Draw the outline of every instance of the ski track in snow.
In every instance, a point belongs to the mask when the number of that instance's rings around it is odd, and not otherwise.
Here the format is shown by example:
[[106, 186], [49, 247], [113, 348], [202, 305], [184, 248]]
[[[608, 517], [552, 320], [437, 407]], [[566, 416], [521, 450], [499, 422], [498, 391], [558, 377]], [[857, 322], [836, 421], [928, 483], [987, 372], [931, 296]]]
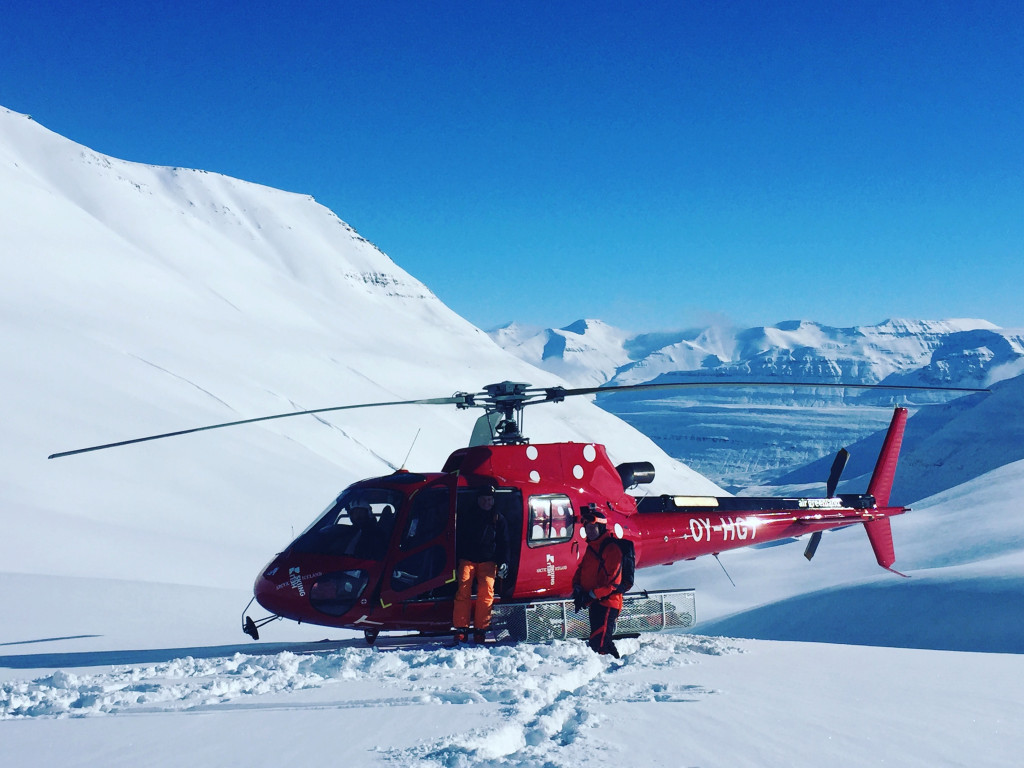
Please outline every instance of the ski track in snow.
[[479, 693], [485, 701], [498, 701], [501, 706], [497, 725], [407, 749], [389, 749], [384, 755], [396, 765], [417, 764], [450, 768], [473, 765], [483, 761], [507, 761], [514, 765], [578, 765], [586, 756], [562, 751], [584, 739], [590, 756], [597, 745], [614, 752], [615, 748], [590, 731], [605, 722], [600, 710], [609, 704], [639, 702], [675, 702], [696, 701], [715, 692], [696, 686], [669, 685], [646, 680], [630, 681], [627, 674], [636, 667], [647, 670], [691, 664], [702, 654], [720, 655], [741, 650], [723, 639], [688, 636], [646, 636], [641, 640], [618, 641], [623, 657], [618, 661], [596, 656], [582, 643], [554, 643], [537, 648], [543, 661], [519, 681], [518, 687], [508, 688], [508, 676], [484, 677]]
[[[688, 635], [654, 635], [619, 641], [622, 660], [596, 656], [580, 641], [555, 641], [540, 645], [441, 648], [343, 648], [324, 653], [299, 654], [291, 652], [259, 656], [237, 654], [228, 658], [198, 659], [188, 656], [149, 666], [116, 666], [95, 674], [78, 674], [63, 669], [29, 681], [13, 681], [0, 684], [0, 719], [55, 718], [154, 714], [221, 708], [296, 708], [286, 698], [290, 691], [335, 686], [330, 702], [296, 705], [328, 708], [466, 705], [489, 707], [492, 725], [407, 748], [380, 748], [382, 758], [397, 765], [418, 761], [424, 765], [458, 766], [511, 757], [551, 765], [551, 750], [569, 747], [584, 735], [591, 746], [601, 738], [590, 731], [604, 721], [601, 708], [615, 703], [697, 701], [713, 692], [700, 687], [652, 682], [629, 674], [694, 664], [702, 656], [742, 652], [729, 640]], [[378, 694], [368, 698], [354, 683], [367, 684]], [[345, 684], [352, 686], [353, 698], [346, 698]]]

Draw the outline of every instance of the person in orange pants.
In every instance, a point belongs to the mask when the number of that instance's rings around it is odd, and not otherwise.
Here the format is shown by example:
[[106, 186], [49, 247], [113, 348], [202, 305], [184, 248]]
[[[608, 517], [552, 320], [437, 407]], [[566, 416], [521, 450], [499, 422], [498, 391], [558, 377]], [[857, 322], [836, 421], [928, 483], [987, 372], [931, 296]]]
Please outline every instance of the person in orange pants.
[[456, 643], [465, 642], [469, 632], [473, 583], [476, 583], [477, 597], [473, 614], [474, 642], [484, 643], [486, 629], [490, 627], [496, 577], [505, 577], [509, 555], [508, 526], [502, 515], [495, 510], [494, 488], [488, 485], [479, 491], [476, 505], [460, 510], [456, 522], [456, 549], [458, 586], [455, 598], [453, 615], [454, 637]]

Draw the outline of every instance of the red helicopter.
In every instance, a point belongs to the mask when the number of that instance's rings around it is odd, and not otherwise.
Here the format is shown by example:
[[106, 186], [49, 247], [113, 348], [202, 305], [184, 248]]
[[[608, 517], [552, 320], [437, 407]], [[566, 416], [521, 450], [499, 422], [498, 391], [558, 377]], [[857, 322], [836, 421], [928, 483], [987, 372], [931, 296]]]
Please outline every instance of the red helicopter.
[[[495, 509], [505, 517], [513, 544], [507, 576], [499, 582], [492, 629], [499, 638], [537, 640], [588, 635], [585, 615], [577, 619], [572, 609], [572, 578], [586, 545], [580, 513], [592, 507], [603, 511], [615, 536], [634, 551], [636, 568], [664, 565], [733, 549], [811, 534], [804, 556], [811, 560], [824, 531], [862, 523], [878, 564], [889, 571], [896, 560], [889, 518], [906, 512], [908, 507], [890, 505], [890, 496], [908, 410], [897, 406], [866, 493], [834, 495], [849, 453], [840, 449], [832, 466], [824, 498], [733, 497], [681, 495], [635, 496], [627, 491], [654, 480], [654, 466], [644, 461], [613, 465], [603, 445], [592, 443], [530, 444], [521, 432], [524, 406], [606, 391], [708, 387], [706, 382], [576, 388], [534, 388], [524, 383], [507, 381], [487, 386], [480, 394], [458, 393], [450, 397], [342, 406], [274, 415], [195, 428], [54, 454], [51, 458], [258, 421], [357, 408], [418, 404], [445, 404], [486, 410], [475, 426], [470, 446], [453, 452], [439, 472], [421, 473], [400, 470], [390, 475], [359, 481], [346, 488], [312, 524], [268, 563], [255, 580], [253, 599], [272, 614], [257, 621], [245, 615], [242, 629], [256, 640], [261, 626], [280, 617], [318, 625], [361, 630], [371, 645], [382, 630], [444, 635], [450, 632], [456, 579], [455, 544], [460, 507], [475, 503], [479, 487], [495, 487]], [[619, 625], [620, 634], [692, 626], [695, 616], [692, 589], [627, 594]], [[785, 383], [781, 386], [870, 388], [874, 385]], [[764, 382], [716, 382], [712, 386], [756, 387]], [[893, 386], [885, 389], [937, 390], [932, 387]]]

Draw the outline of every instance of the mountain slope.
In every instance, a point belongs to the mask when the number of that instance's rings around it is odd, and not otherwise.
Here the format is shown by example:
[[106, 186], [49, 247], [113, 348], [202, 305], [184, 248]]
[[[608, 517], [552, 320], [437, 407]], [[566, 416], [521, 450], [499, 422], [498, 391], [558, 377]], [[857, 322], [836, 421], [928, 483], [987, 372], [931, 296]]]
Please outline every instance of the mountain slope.
[[[218, 422], [334, 405], [443, 396], [506, 379], [544, 383], [553, 378], [505, 353], [483, 333], [450, 311], [423, 285], [311, 198], [199, 171], [141, 165], [109, 158], [58, 136], [22, 115], [0, 109], [0, 346], [4, 351], [3, 397], [8, 409], [0, 444], [5, 459], [0, 493], [1, 567], [7, 571], [157, 580], [198, 585], [244, 584], [293, 533], [303, 528], [343, 486], [359, 478], [389, 473], [409, 455], [410, 467], [437, 470], [449, 451], [466, 444], [476, 413], [420, 405], [269, 422], [50, 461], [53, 452]], [[648, 439], [580, 399], [532, 410], [527, 426], [533, 441], [605, 441], [616, 461], [652, 459], [666, 489], [714, 489], [714, 485], [663, 455]]]

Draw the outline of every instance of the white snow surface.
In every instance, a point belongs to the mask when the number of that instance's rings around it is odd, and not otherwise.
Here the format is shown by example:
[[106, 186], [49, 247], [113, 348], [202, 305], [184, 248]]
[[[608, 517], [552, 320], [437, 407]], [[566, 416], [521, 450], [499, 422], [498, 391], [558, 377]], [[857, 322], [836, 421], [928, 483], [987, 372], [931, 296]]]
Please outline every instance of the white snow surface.
[[349, 765], [500, 766], [648, 765], [661, 766], [979, 765], [1013, 766], [1022, 743], [1018, 687], [1024, 657], [734, 640], [688, 636], [653, 636], [620, 642], [625, 652], [619, 663], [597, 657], [578, 641], [519, 647], [366, 649], [343, 643], [323, 650], [209, 658], [186, 657], [84, 673], [62, 670], [26, 682], [4, 685], [0, 693], [17, 718], [1, 723], [7, 754], [31, 756], [36, 765], [246, 765], [311, 764], [328, 760]]
[[[699, 632], [746, 636], [652, 635], [621, 641], [622, 660], [595, 657], [580, 641], [478, 648], [383, 637], [376, 648], [345, 632], [274, 621], [255, 644], [240, 634], [240, 618], [259, 567], [348, 482], [399, 465], [421, 427], [409, 464], [433, 469], [467, 438], [474, 415], [424, 407], [272, 422], [49, 461], [50, 452], [230, 419], [325, 405], [443, 395], [502, 379], [529, 380], [542, 374], [507, 354], [439, 303], [430, 291], [311, 199], [201, 172], [142, 166], [104, 157], [50, 133], [23, 116], [0, 109], [0, 340], [5, 369], [0, 508], [0, 751], [5, 765], [61, 766], [388, 765], [461, 766], [1017, 766], [1024, 746], [1024, 654], [1024, 521], [1015, 511], [1024, 492], [1024, 461], [1007, 464], [923, 501], [893, 524], [900, 578], [877, 569], [861, 529], [826, 534], [812, 564], [801, 558], [802, 542], [722, 554], [735, 588], [711, 558], [638, 572], [638, 588], [695, 586]], [[542, 439], [602, 440], [620, 460], [654, 459], [668, 489], [710, 493], [714, 486], [663, 456], [649, 441], [587, 403], [568, 403], [529, 414], [526, 428]]]

